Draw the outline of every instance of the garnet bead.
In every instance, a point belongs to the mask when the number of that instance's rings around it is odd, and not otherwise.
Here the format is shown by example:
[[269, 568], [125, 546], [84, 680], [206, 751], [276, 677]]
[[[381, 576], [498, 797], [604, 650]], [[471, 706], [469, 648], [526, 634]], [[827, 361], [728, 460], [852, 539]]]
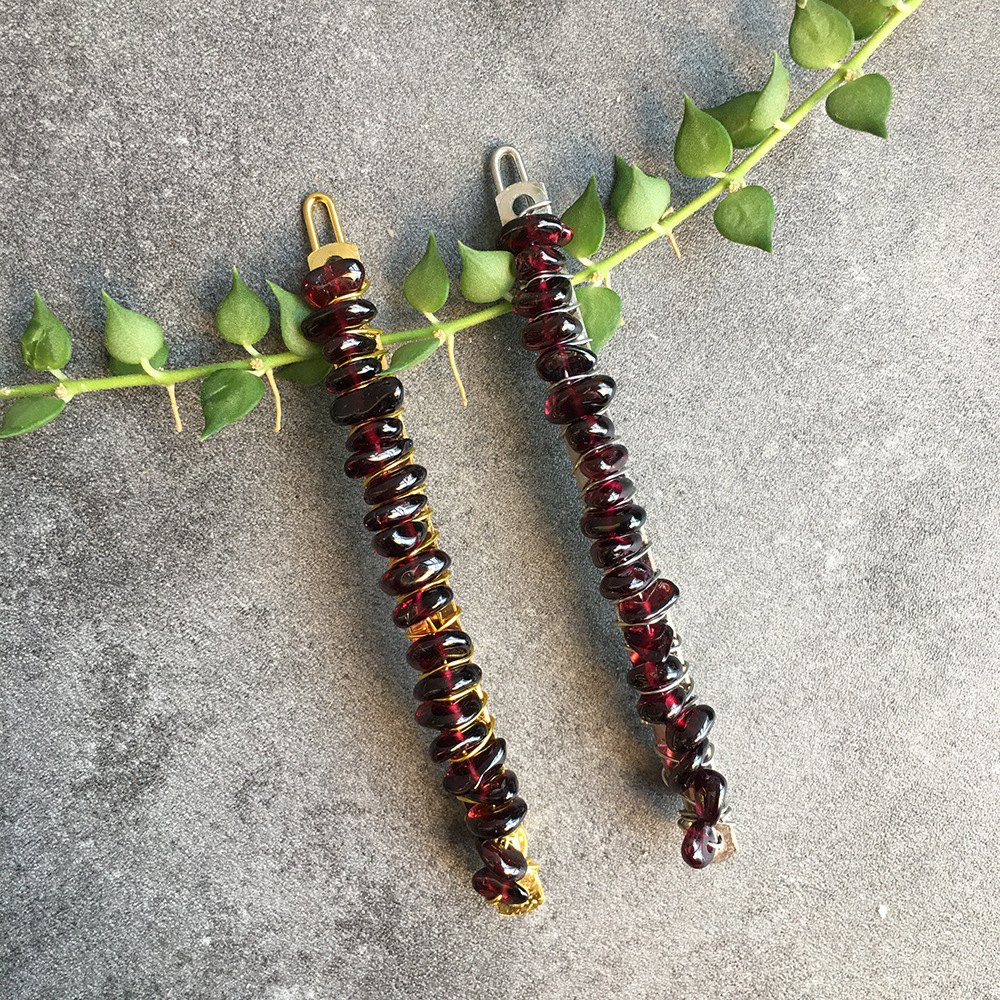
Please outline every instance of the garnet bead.
[[473, 648], [472, 639], [464, 632], [457, 629], [429, 634], [414, 640], [406, 652], [406, 659], [412, 668], [425, 672], [436, 669], [446, 663], [472, 654]]
[[621, 535], [597, 540], [592, 544], [590, 552], [592, 561], [595, 566], [604, 569], [616, 566], [640, 554], [647, 547], [647, 541], [642, 531], [635, 531]]
[[510, 834], [520, 826], [527, 813], [527, 804], [519, 797], [515, 797], [500, 809], [495, 810], [487, 804], [476, 804], [471, 807], [466, 818], [467, 826], [474, 836], [489, 840], [494, 840]]
[[398, 417], [384, 417], [370, 420], [357, 427], [347, 438], [346, 445], [348, 450], [358, 452], [374, 447], [380, 446], [403, 437], [404, 431], [403, 421]]
[[372, 539], [372, 547], [377, 554], [390, 559], [400, 558], [420, 545], [426, 540], [429, 530], [427, 522], [423, 520], [415, 520], [392, 526], [374, 535]]
[[635, 484], [628, 478], [623, 476], [605, 480], [588, 487], [583, 494], [584, 505], [589, 509], [606, 511], [620, 506], [635, 494]]
[[639, 653], [668, 652], [672, 646], [674, 638], [674, 632], [670, 624], [664, 621], [654, 623], [630, 626], [622, 630], [624, 641], [627, 647]]
[[323, 354], [325, 359], [333, 364], [339, 364], [351, 358], [359, 355], [370, 354], [379, 351], [378, 341], [374, 337], [351, 331], [338, 336], [333, 336], [323, 344]]
[[[492, 739], [472, 757], [467, 760], [451, 763], [443, 777], [444, 788], [453, 795], [464, 795], [476, 788], [489, 776], [503, 766], [506, 756], [506, 742], [502, 739]], [[487, 807], [481, 804], [476, 807], [482, 809]]]
[[412, 691], [417, 701], [438, 700], [459, 695], [480, 683], [483, 674], [479, 666], [471, 662], [465, 662], [453, 668], [446, 667], [419, 680]]
[[403, 439], [383, 446], [378, 446], [358, 452], [347, 459], [344, 464], [345, 473], [349, 478], [363, 479], [375, 473], [381, 468], [390, 463], [413, 455], [415, 449], [411, 439]]
[[608, 512], [598, 510], [585, 512], [580, 523], [583, 534], [590, 538], [595, 539], [613, 536], [618, 536], [638, 530], [645, 523], [646, 515], [644, 508], [634, 504], [629, 504], [621, 508]]
[[515, 774], [510, 771], [501, 771], [491, 776], [478, 787], [463, 796], [476, 802], [488, 803], [494, 806], [498, 806], [510, 800], [518, 793], [518, 782]]
[[544, 275], [514, 293], [512, 302], [515, 313], [529, 319], [563, 308], [574, 303], [573, 285], [569, 278], [562, 275]]
[[454, 597], [452, 590], [448, 586], [438, 585], [415, 593], [399, 601], [393, 611], [393, 619], [398, 628], [408, 628], [442, 610], [450, 604]]
[[487, 725], [482, 722], [477, 722], [472, 725], [461, 730], [450, 730], [444, 731], [431, 743], [430, 754], [431, 758], [434, 762], [439, 763], [464, 754], [470, 751], [486, 739], [489, 733]]
[[421, 494], [411, 494], [391, 501], [373, 509], [366, 514], [363, 521], [365, 526], [369, 531], [376, 532], [395, 524], [410, 520], [423, 511], [427, 504], [427, 497]]
[[380, 473], [367, 482], [364, 493], [365, 502], [373, 506], [385, 503], [396, 497], [408, 494], [421, 487], [426, 479], [426, 468], [417, 464], [411, 464], [401, 468]]
[[552, 383], [590, 373], [596, 366], [597, 358], [590, 350], [580, 347], [561, 345], [540, 355], [536, 363], [536, 371], [543, 380]]
[[384, 376], [367, 385], [350, 391], [338, 397], [331, 406], [331, 416], [335, 423], [346, 425], [354, 425], [373, 418], [389, 416], [401, 407], [403, 399], [403, 388], [401, 382], [395, 376]]
[[487, 868], [500, 878], [512, 881], [520, 881], [527, 873], [527, 862], [523, 854], [515, 849], [501, 847], [491, 841], [487, 841], [479, 846], [479, 853]]
[[624, 445], [617, 443], [610, 443], [589, 451], [576, 467], [589, 480], [597, 480], [618, 474], [625, 468], [628, 460], [628, 452]]
[[334, 299], [352, 292], [360, 291], [364, 283], [365, 276], [363, 267], [358, 260], [333, 256], [321, 266], [310, 271], [303, 282], [303, 295], [312, 305], [322, 308], [331, 303]]
[[644, 695], [638, 699], [637, 710], [641, 720], [651, 725], [666, 724], [676, 717], [691, 699], [690, 693], [681, 686], [668, 691]]
[[678, 794], [683, 792], [690, 784], [697, 770], [701, 768], [709, 755], [711, 745], [707, 741], [680, 757], [674, 758], [664, 768], [664, 784], [673, 793]]
[[673, 752], [682, 753], [690, 751], [706, 740], [715, 720], [714, 710], [709, 705], [693, 704], [685, 708], [667, 731], [667, 744]]
[[716, 852], [722, 844], [722, 837], [712, 825], [706, 822], [696, 822], [691, 825], [686, 832], [682, 844], [682, 856], [685, 862], [690, 866], [697, 869], [702, 869], [712, 862]]
[[328, 391], [342, 393], [358, 387], [372, 381], [383, 372], [382, 357], [372, 355], [353, 360], [334, 368], [325, 379], [325, 385]]
[[521, 332], [522, 345], [531, 350], [542, 351], [564, 344], [577, 343], [586, 345], [589, 341], [582, 321], [571, 312], [560, 312], [535, 319], [528, 323]]
[[700, 820], [713, 824], [721, 818], [727, 790], [727, 784], [724, 777], [718, 772], [710, 768], [699, 768], [695, 773], [692, 781], [686, 790], [686, 795], [691, 799], [695, 811]]
[[558, 385], [550, 393], [545, 403], [544, 411], [546, 419], [553, 423], [565, 424], [573, 421], [584, 415], [597, 413], [605, 408], [611, 401], [615, 388], [614, 380], [604, 375], [590, 375], [576, 380]]
[[633, 665], [627, 673], [627, 681], [634, 689], [644, 692], [657, 692], [675, 685], [684, 675], [686, 667], [681, 661], [670, 656], [667, 660], [660, 662], [642, 661]]
[[416, 722], [423, 727], [442, 730], [447, 729], [459, 729], [476, 718], [482, 710], [483, 704], [479, 692], [473, 692], [456, 701], [427, 701], [420, 704], [416, 711]]
[[301, 330], [305, 338], [313, 342], [321, 343], [348, 330], [363, 326], [377, 316], [377, 310], [373, 303], [365, 299], [357, 298], [336, 301], [331, 304], [308, 315], [301, 321]]
[[659, 578], [643, 592], [620, 602], [617, 606], [619, 619], [626, 624], [635, 624], [660, 614], [673, 605], [679, 597], [679, 590], [670, 580]]
[[559, 250], [541, 246], [531, 246], [517, 254], [514, 263], [515, 272], [519, 281], [524, 282], [539, 274], [560, 271], [567, 259], [565, 254]]
[[472, 880], [473, 887], [480, 894], [492, 902], [501, 902], [512, 905], [521, 905], [530, 901], [530, 894], [515, 881], [506, 881], [502, 880], [492, 873], [491, 869], [483, 868], [476, 872]]
[[656, 573], [646, 556], [632, 563], [609, 570], [604, 576], [600, 585], [600, 593], [607, 599], [611, 601], [618, 601], [644, 589], [655, 579]]
[[551, 248], [564, 246], [572, 237], [572, 230], [557, 217], [546, 212], [526, 215], [512, 220], [502, 227], [498, 240], [499, 247], [517, 255], [533, 245], [537, 245]]
[[451, 561], [449, 556], [441, 550], [432, 548], [393, 563], [379, 580], [380, 589], [391, 596], [402, 596], [427, 585], [447, 570]]
[[615, 432], [613, 421], [607, 414], [595, 414], [582, 417], [568, 424], [564, 429], [564, 435], [566, 442], [573, 451], [581, 455], [600, 445], [608, 444], [613, 439]]

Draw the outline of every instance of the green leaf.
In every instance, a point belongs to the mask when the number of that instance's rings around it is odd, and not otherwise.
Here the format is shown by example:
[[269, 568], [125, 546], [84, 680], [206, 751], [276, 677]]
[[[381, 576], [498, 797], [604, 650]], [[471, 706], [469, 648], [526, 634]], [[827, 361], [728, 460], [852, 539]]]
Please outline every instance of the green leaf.
[[266, 335], [270, 325], [270, 315], [267, 307], [261, 298], [248, 288], [234, 266], [231, 290], [222, 301], [216, 313], [216, 326], [221, 337], [229, 342], [243, 346], [255, 344]]
[[425, 313], [433, 313], [444, 305], [448, 297], [450, 286], [448, 273], [440, 254], [433, 231], [429, 235], [425, 253], [405, 278], [403, 288], [405, 298], [413, 308]]
[[436, 338], [430, 338], [422, 340], [414, 341], [403, 344], [393, 353], [391, 362], [386, 371], [395, 374], [416, 366], [432, 355], [440, 345], [440, 341]]
[[639, 168], [633, 165], [631, 169], [631, 181], [628, 190], [621, 199], [615, 214], [620, 228], [629, 231], [638, 231], [647, 229], [659, 221], [670, 202], [670, 185], [665, 179], [648, 176]]
[[721, 123], [727, 130], [734, 146], [738, 148], [748, 148], [758, 145], [771, 133], [772, 129], [751, 124], [750, 117], [760, 95], [760, 91], [752, 91], [733, 98], [716, 107], [707, 109], [706, 112]]
[[773, 58], [772, 71], [763, 89], [760, 93], [749, 116], [749, 124], [756, 127], [766, 128], [770, 131], [783, 116], [787, 106], [790, 92], [790, 75], [775, 51]]
[[888, 138], [886, 123], [892, 97], [891, 83], [881, 74], [866, 74], [840, 86], [829, 95], [826, 102], [826, 110], [831, 119], [845, 127], [862, 131], [884, 138]]
[[772, 252], [772, 233], [775, 220], [775, 209], [773, 199], [769, 192], [761, 186], [751, 185], [729, 194], [715, 209], [714, 222], [719, 232], [727, 239], [733, 242], [760, 248], [768, 252]]
[[733, 143], [724, 125], [713, 116], [700, 109], [685, 95], [685, 114], [674, 146], [674, 159], [679, 172], [691, 177], [705, 177], [721, 172], [728, 166], [733, 154]]
[[828, 4], [843, 13], [851, 21], [855, 40], [860, 40], [869, 36], [885, 21], [887, 14], [886, 7], [892, 5], [896, 0], [884, 4], [876, 0], [825, 0]]
[[105, 345], [110, 355], [127, 364], [139, 364], [152, 358], [162, 347], [164, 343], [163, 331], [159, 325], [150, 318], [121, 306], [106, 293], [102, 292], [106, 308]]
[[[139, 364], [128, 364], [110, 356], [108, 364], [110, 370], [115, 376], [135, 374], [145, 374], [145, 369]], [[166, 363], [169, 350], [168, 346], [165, 342], [158, 351], [147, 362], [155, 369], [162, 369]]]
[[622, 301], [617, 292], [606, 287], [594, 286], [584, 286], [576, 290], [581, 315], [589, 337], [591, 349], [596, 353], [602, 349], [621, 326], [622, 312]]
[[0, 438], [7, 438], [23, 434], [38, 428], [51, 421], [61, 413], [67, 403], [64, 399], [54, 396], [37, 396], [18, 399], [6, 411], [0, 424]]
[[612, 213], [616, 216], [621, 205], [631, 188], [633, 168], [623, 158], [616, 154], [615, 158], [616, 174], [616, 182], [611, 194], [610, 205]]
[[566, 211], [562, 216], [563, 222], [573, 230], [573, 236], [564, 249], [578, 259], [589, 258], [596, 253], [604, 239], [606, 228], [605, 216], [597, 192], [595, 175], [592, 175], [583, 193]]
[[460, 283], [461, 294], [469, 301], [475, 303], [484, 303], [493, 302], [503, 297], [514, 284], [513, 256], [509, 252], [501, 250], [484, 251], [471, 248], [459, 242], [463, 265]]
[[280, 314], [280, 329], [282, 338], [287, 350], [306, 358], [322, 356], [321, 346], [306, 339], [301, 332], [301, 323], [304, 318], [314, 311], [313, 307], [303, 298], [285, 290], [273, 282], [267, 281], [279, 304]]
[[315, 385], [322, 381], [330, 372], [332, 365], [323, 358], [319, 357], [296, 362], [273, 370], [275, 378], [288, 380], [304, 385]]
[[201, 436], [202, 440], [245, 416], [259, 403], [265, 392], [263, 380], [247, 371], [238, 369], [224, 369], [214, 372], [203, 381], [201, 392], [201, 403], [206, 425]]
[[37, 290], [35, 296], [33, 313], [20, 340], [21, 355], [24, 362], [29, 368], [38, 371], [60, 369], [69, 361], [72, 349], [71, 338], [63, 325], [44, 303]]
[[854, 32], [851, 22], [843, 13], [821, 0], [798, 0], [790, 29], [789, 38], [790, 54], [796, 63], [808, 69], [820, 69], [827, 68], [838, 62], [848, 53], [854, 42]]

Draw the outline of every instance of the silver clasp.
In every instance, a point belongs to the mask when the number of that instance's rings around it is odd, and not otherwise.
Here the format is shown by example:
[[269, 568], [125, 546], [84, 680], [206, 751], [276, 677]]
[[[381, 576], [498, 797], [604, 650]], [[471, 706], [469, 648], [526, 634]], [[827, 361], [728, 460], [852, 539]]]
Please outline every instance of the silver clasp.
[[[492, 176], [497, 192], [496, 203], [501, 222], [505, 224], [522, 215], [551, 207], [544, 184], [528, 179], [521, 156], [515, 148], [510, 146], [501, 146], [492, 153], [490, 163]], [[505, 159], [511, 159], [519, 179], [513, 183], [505, 186], [502, 175], [502, 164]], [[528, 207], [520, 211], [514, 210], [514, 203], [521, 198], [529, 199]]]

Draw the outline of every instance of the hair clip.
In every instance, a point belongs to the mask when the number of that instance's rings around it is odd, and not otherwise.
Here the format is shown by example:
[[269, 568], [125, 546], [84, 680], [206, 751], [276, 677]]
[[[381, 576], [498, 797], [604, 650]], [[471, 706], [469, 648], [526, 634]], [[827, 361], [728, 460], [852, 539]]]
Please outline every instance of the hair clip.
[[[496, 203], [502, 225], [497, 245], [513, 255], [517, 282], [512, 301], [514, 312], [528, 320], [521, 333], [522, 346], [537, 353], [536, 370], [549, 388], [543, 411], [547, 420], [561, 428], [583, 501], [582, 532], [591, 542], [591, 560], [603, 573], [599, 592], [617, 607], [617, 619], [632, 665], [626, 680], [639, 694], [637, 706], [640, 719], [652, 727], [665, 785], [683, 798], [679, 824], [685, 831], [681, 853], [687, 864], [697, 869], [733, 856], [737, 849], [731, 826], [727, 823], [726, 780], [709, 766], [714, 752], [708, 736], [716, 715], [711, 707], [695, 700], [692, 675], [669, 614], [679, 595], [678, 588], [656, 570], [645, 529], [646, 511], [634, 501], [635, 485], [624, 473], [629, 451], [616, 439], [614, 426], [606, 411], [615, 393], [615, 380], [598, 372], [561, 247], [570, 241], [573, 232], [554, 214], [543, 184], [528, 179], [519, 152], [505, 145], [492, 153], [491, 170], [497, 192]], [[501, 174], [506, 160], [512, 163], [518, 180], [506, 185]]]
[[[349, 427], [344, 473], [363, 482], [365, 502], [372, 508], [364, 518], [375, 551], [390, 561], [378, 584], [382, 590], [397, 599], [392, 619], [412, 640], [405, 658], [420, 675], [413, 692], [419, 703], [415, 721], [438, 732], [430, 750], [433, 761], [448, 764], [443, 779], [444, 788], [461, 802], [484, 865], [473, 876], [473, 887], [506, 915], [529, 913], [545, 900], [536, 865], [528, 856], [523, 821], [527, 811], [515, 774], [505, 768], [506, 743], [495, 735], [495, 723], [481, 685], [482, 671], [473, 661], [473, 640], [461, 629], [460, 608], [449, 585], [450, 558], [439, 546], [424, 488], [427, 470], [414, 461], [414, 446], [403, 425], [403, 386], [398, 378], [384, 374], [386, 354], [378, 330], [371, 327], [377, 308], [363, 296], [369, 285], [355, 244], [346, 243], [336, 208], [329, 196], [314, 192], [302, 205], [311, 251], [302, 294], [317, 310], [301, 321], [304, 337], [322, 346], [324, 356], [333, 367], [324, 384], [335, 397], [330, 410], [334, 423]], [[336, 242], [321, 244], [313, 215], [319, 205], [326, 210]]]

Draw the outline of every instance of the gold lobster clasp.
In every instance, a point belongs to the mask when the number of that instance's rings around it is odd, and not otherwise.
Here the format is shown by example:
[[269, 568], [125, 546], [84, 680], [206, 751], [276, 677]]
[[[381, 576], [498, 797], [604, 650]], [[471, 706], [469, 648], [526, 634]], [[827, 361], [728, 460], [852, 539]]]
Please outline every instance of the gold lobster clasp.
[[[312, 249], [308, 257], [308, 266], [311, 270], [319, 267], [331, 258], [336, 257], [360, 260], [358, 246], [346, 242], [336, 206], [332, 199], [324, 193], [314, 192], [305, 199], [302, 206], [304, 220], [310, 244]], [[314, 212], [317, 205], [325, 208], [336, 242], [321, 244], [316, 225]]]

